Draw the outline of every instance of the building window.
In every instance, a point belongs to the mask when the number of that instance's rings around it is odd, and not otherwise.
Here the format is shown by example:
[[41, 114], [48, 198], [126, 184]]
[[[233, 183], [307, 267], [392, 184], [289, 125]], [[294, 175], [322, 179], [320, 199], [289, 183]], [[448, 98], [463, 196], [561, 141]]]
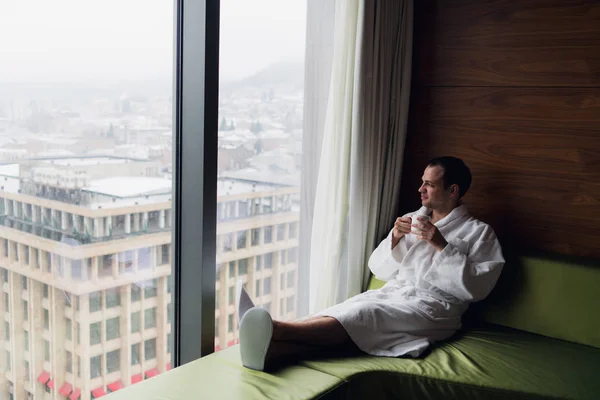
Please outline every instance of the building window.
[[46, 309], [43, 310], [44, 320], [44, 328], [45, 330], [49, 330], [50, 324], [49, 313], [50, 312]]
[[241, 231], [237, 233], [237, 248], [240, 249], [245, 249], [247, 246], [247, 231]]
[[145, 351], [144, 358], [147, 362], [148, 361], [153, 359], [156, 358], [156, 339], [149, 339], [144, 342], [144, 353]]
[[72, 260], [71, 263], [71, 275], [72, 279], [78, 280], [82, 280], [82, 260], [80, 259], [78, 260]]
[[248, 273], [248, 269], [249, 259], [247, 258], [243, 258], [245, 259], [238, 260], [238, 276], [245, 275]]
[[[168, 354], [172, 354], [173, 338], [172, 333], [169, 333], [167, 336], [167, 350]], [[218, 336], [218, 331], [215, 324], [215, 336]]]
[[140, 301], [141, 297], [141, 289], [138, 285], [134, 284], [132, 284], [131, 287], [131, 302], [135, 302]]
[[101, 332], [102, 328], [101, 326], [101, 322], [97, 322], [90, 325], [90, 345], [95, 345], [100, 343], [101, 341]]
[[98, 276], [102, 277], [109, 277], [113, 275], [113, 255], [104, 255], [100, 257]]
[[144, 325], [145, 329], [149, 329], [157, 327], [156, 326], [156, 322], [157, 310], [156, 308], [152, 308], [150, 309], [146, 309], [144, 312]]
[[6, 371], [11, 371], [11, 355], [9, 351], [6, 351]]
[[26, 276], [22, 276], [21, 281], [22, 290], [25, 290], [25, 292], [28, 288], [28, 281]]
[[140, 344], [138, 343], [131, 345], [131, 365], [136, 365], [140, 363]]
[[24, 300], [23, 303], [23, 309], [24, 321], [28, 321], [29, 320], [28, 315], [28, 301]]
[[287, 252], [284, 250], [283, 249], [280, 253], [280, 265], [284, 265], [288, 262], [286, 262], [287, 257]]
[[285, 224], [280, 224], [278, 225], [277, 226], [277, 240], [279, 241], [283, 241], [285, 238]]
[[29, 265], [30, 263], [29, 245], [25, 245], [23, 251], [24, 255], [25, 265]]
[[[26, 382], [30, 382], [30, 365], [28, 361], [24, 361], [25, 371], [25, 380]], [[29, 399], [31, 395], [31, 399], [32, 397], [32, 396], [29, 392], [28, 395], [28, 399]]]
[[107, 353], [106, 358], [106, 369], [107, 373], [112, 373], [118, 371], [120, 368], [120, 350], [116, 350], [111, 352]]
[[288, 250], [288, 263], [293, 263], [297, 262], [297, 248], [293, 248]]
[[144, 282], [144, 296], [146, 299], [156, 297], [158, 293], [157, 283], [157, 279], [152, 279]]
[[140, 332], [141, 322], [141, 312], [138, 311], [131, 314], [131, 332], [133, 333]]
[[229, 314], [228, 317], [228, 333], [232, 333], [234, 329], [234, 318], [233, 314]]
[[120, 335], [120, 317], [110, 319], [106, 320], [106, 340], [112, 340], [117, 339]]
[[5, 321], [5, 339], [6, 341], [10, 341], [11, 340], [10, 329], [10, 325], [9, 323]]
[[29, 351], [29, 333], [28, 331], [24, 331], [24, 347], [25, 351]]
[[50, 361], [50, 344], [49, 342], [45, 340], [44, 343], [44, 360], [48, 362]]
[[269, 302], [267, 303], [265, 303], [262, 307], [270, 313], [271, 313], [271, 304], [273, 303]]
[[231, 278], [236, 276], [235, 271], [235, 261], [230, 261], [229, 264], [229, 277]]
[[48, 299], [49, 295], [49, 286], [47, 284], [43, 284], [43, 297], [46, 299]]
[[286, 274], [282, 273], [280, 275], [280, 290], [283, 291], [285, 287], [285, 275]]
[[65, 326], [66, 336], [67, 340], [72, 340], [72, 323], [71, 319], [67, 318], [65, 318]]
[[272, 268], [273, 258], [273, 253], [268, 253], [264, 255], [264, 267], [265, 269], [269, 269]]
[[287, 303], [287, 313], [289, 313], [293, 311], [294, 309], [294, 297], [292, 296], [290, 297], [288, 297], [286, 301]]
[[269, 295], [271, 292], [271, 277], [268, 277], [264, 279], [263, 290], [263, 295]]
[[295, 283], [295, 275], [294, 271], [289, 271], [287, 274], [287, 287], [290, 288], [294, 287]]
[[8, 293], [4, 293], [4, 304], [5, 312], [8, 313], [10, 312], [10, 302]]
[[232, 286], [228, 288], [228, 305], [234, 305], [235, 303], [235, 288]]
[[115, 307], [120, 306], [120, 289], [118, 288], [111, 288], [113, 289], [108, 289], [105, 291], [106, 299], [106, 309]]
[[256, 297], [260, 297], [260, 280], [256, 280], [255, 283], [255, 295]]
[[101, 376], [102, 374], [102, 356], [100, 355], [98, 356], [92, 357], [90, 360], [90, 377], [93, 379]]
[[66, 356], [66, 372], [71, 373], [72, 373], [73, 366], [72, 353], [68, 351], [65, 351]]
[[262, 266], [262, 256], [258, 255], [260, 256], [256, 256], [256, 260], [255, 269], [256, 271], [260, 271]]
[[94, 292], [89, 294], [89, 312], [91, 313], [99, 311], [102, 309], [102, 293], [100, 292]]
[[232, 233], [228, 233], [221, 236], [223, 244], [223, 252], [227, 252], [232, 251], [233, 245], [233, 235]]
[[165, 244], [161, 246], [161, 264], [170, 264], [169, 248], [169, 244]]
[[6, 269], [1, 268], [0, 271], [2, 279], [2, 282], [8, 282], [8, 270]]
[[296, 238], [297, 236], [297, 231], [298, 223], [296, 222], [292, 223], [290, 223], [289, 228], [289, 238], [292, 239]]
[[272, 226], [266, 226], [268, 227], [264, 227], [264, 242], [265, 244], [270, 243], [273, 241], [273, 230]]
[[258, 246], [260, 242], [260, 230], [257, 228], [255, 228], [251, 230], [251, 246]]

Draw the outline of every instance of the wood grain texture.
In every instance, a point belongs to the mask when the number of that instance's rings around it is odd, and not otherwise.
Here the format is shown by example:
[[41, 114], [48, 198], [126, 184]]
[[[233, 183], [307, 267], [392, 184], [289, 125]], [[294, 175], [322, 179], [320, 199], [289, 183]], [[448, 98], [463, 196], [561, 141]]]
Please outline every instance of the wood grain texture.
[[433, 86], [497, 86], [600, 87], [600, 0], [420, 0], [415, 3], [414, 83], [418, 85]]
[[521, 252], [538, 251], [600, 260], [600, 89], [576, 88], [450, 88], [428, 87], [413, 89], [403, 177], [401, 213], [415, 209], [419, 204], [417, 193], [422, 171], [428, 158], [441, 155], [453, 155], [463, 158], [471, 168], [474, 177], [473, 185], [465, 200], [473, 215], [492, 224], [503, 241]]

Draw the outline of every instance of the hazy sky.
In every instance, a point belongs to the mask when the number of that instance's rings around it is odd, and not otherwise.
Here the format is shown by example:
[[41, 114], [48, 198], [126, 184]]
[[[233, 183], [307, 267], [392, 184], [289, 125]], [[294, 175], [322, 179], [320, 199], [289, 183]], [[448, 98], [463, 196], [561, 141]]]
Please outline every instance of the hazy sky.
[[[0, 81], [34, 81], [140, 79], [163, 77], [168, 78], [172, 68], [173, 24], [173, 0], [0, 0]], [[306, 7], [306, 0], [221, 0], [221, 80], [237, 79], [249, 75], [274, 62], [302, 59], [304, 54]]]

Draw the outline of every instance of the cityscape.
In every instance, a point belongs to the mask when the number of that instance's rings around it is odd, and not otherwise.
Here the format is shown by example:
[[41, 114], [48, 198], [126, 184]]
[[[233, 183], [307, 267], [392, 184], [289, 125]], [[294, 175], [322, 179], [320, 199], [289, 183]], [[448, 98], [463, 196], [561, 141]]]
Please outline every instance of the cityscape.
[[[171, 236], [174, 221], [172, 207], [173, 169], [172, 88], [166, 82], [121, 82], [110, 85], [76, 84], [0, 83], [0, 339], [0, 399], [94, 399], [170, 370], [173, 344], [171, 292], [173, 262]], [[244, 79], [220, 83], [219, 128], [215, 334], [216, 352], [237, 343], [237, 320], [235, 316], [235, 283], [241, 278], [255, 301], [279, 319], [295, 319], [298, 300], [299, 193], [302, 147], [303, 103], [303, 63], [274, 64]]]

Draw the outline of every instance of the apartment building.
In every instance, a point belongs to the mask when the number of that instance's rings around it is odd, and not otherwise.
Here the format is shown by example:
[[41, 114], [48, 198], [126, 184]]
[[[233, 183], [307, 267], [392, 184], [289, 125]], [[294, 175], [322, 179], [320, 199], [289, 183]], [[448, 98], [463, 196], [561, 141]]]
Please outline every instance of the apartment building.
[[[0, 399], [94, 399], [171, 369], [172, 330], [171, 281], [173, 213], [171, 207], [171, 181], [153, 176], [158, 169], [146, 162], [103, 157], [84, 159], [29, 160], [22, 166], [18, 164], [0, 166]], [[219, 180], [218, 199], [216, 350], [237, 342], [234, 306], [235, 282], [242, 278], [253, 296], [277, 318], [294, 318], [296, 305], [298, 212], [296, 208], [297, 189], [241, 180]], [[104, 162], [107, 166], [104, 175], [100, 174]]]

